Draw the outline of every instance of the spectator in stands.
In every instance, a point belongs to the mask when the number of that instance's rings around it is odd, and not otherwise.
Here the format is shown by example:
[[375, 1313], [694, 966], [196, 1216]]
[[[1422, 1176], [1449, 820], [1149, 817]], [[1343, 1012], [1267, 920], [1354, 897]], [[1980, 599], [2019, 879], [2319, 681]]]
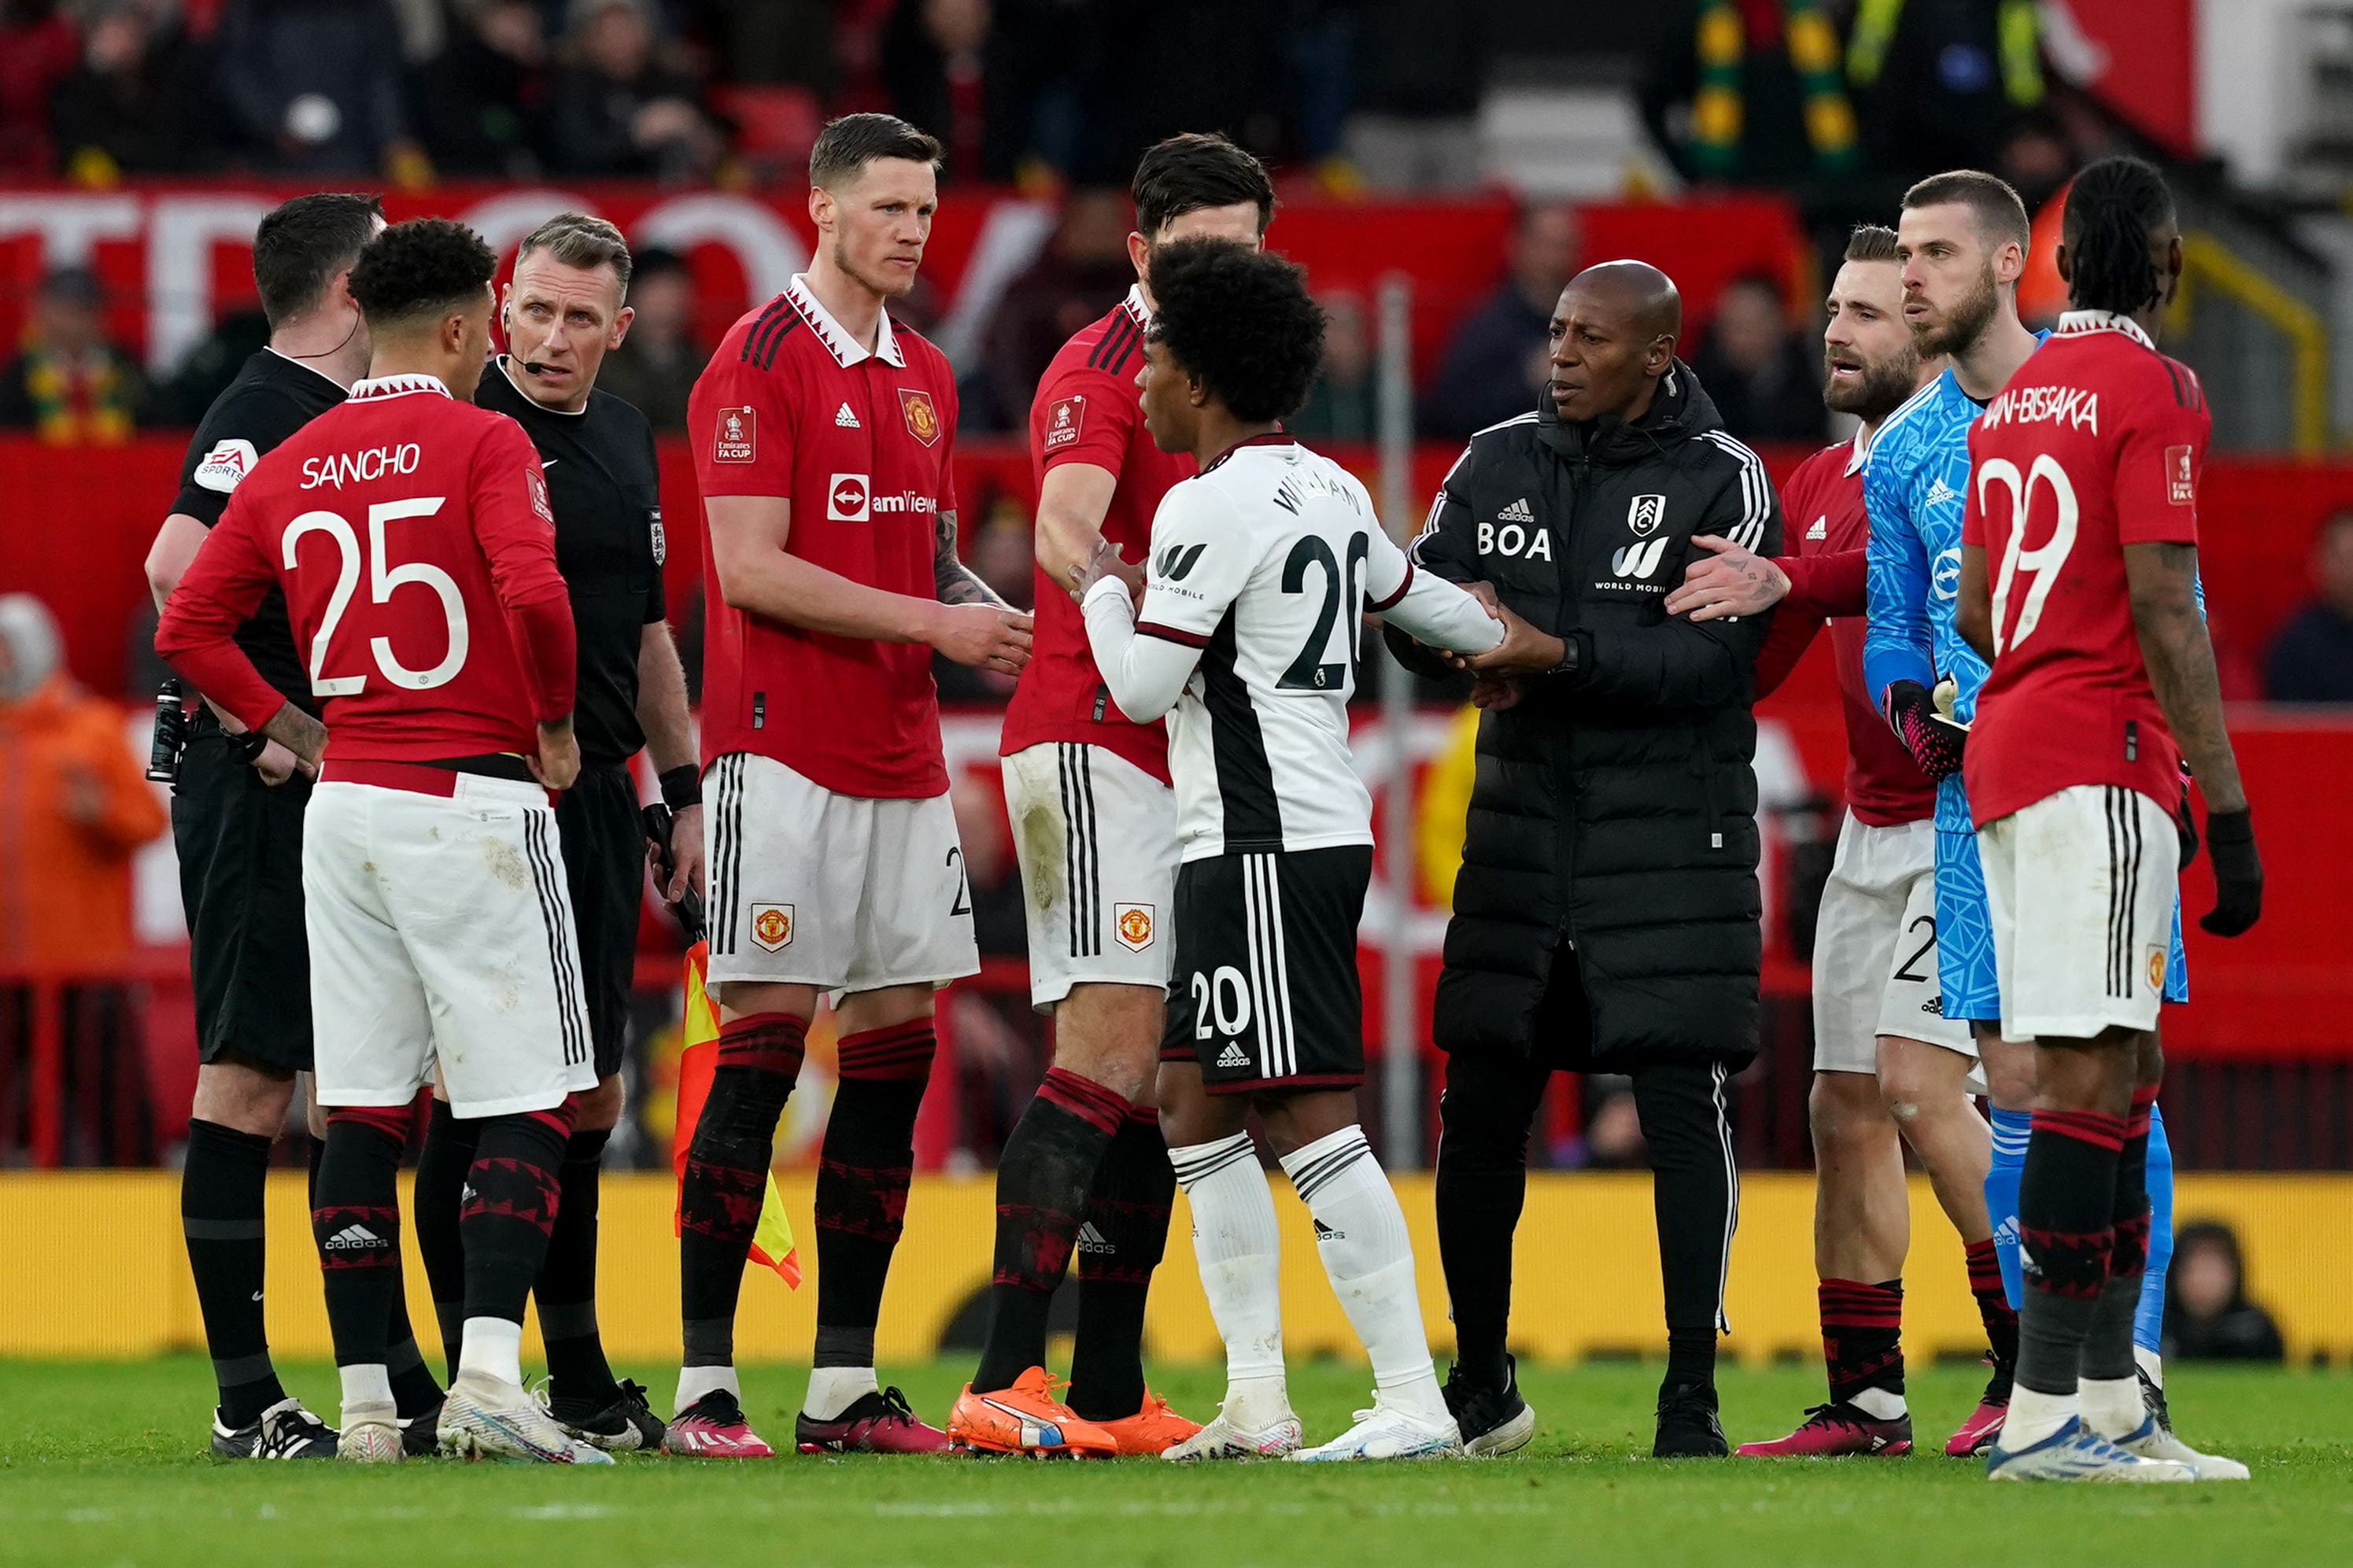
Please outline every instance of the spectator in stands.
[[1377, 437], [1378, 408], [1374, 358], [1362, 298], [1351, 292], [1336, 291], [1322, 297], [1326, 320], [1323, 363], [1306, 402], [1284, 426], [1303, 437], [1345, 441], [1371, 441]]
[[694, 335], [698, 305], [692, 276], [682, 257], [666, 249], [650, 247], [637, 251], [628, 301], [635, 315], [624, 342], [606, 356], [599, 377], [599, 387], [638, 407], [659, 432], [677, 432], [685, 429], [687, 399], [707, 357]]
[[37, 288], [18, 352], [0, 373], [0, 427], [31, 431], [44, 441], [64, 445], [120, 443], [129, 438], [137, 425], [146, 391], [142, 372], [129, 353], [105, 338], [102, 319], [103, 295], [98, 278], [86, 268], [64, 268], [48, 272]]
[[1038, 382], [1060, 345], [1081, 328], [1102, 316], [1134, 285], [1135, 272], [1126, 248], [1133, 214], [1126, 191], [1092, 186], [1074, 192], [1064, 205], [1054, 237], [1030, 268], [1007, 286], [988, 328], [978, 371], [960, 389], [959, 426], [968, 430], [1014, 430], [1024, 426]]
[[267, 346], [270, 329], [266, 316], [257, 304], [226, 313], [211, 333], [185, 356], [166, 384], [153, 388], [144, 424], [196, 426], [216, 398], [230, 384], [248, 359]]
[[413, 169], [421, 156], [410, 134], [401, 80], [402, 35], [391, 0], [228, 0], [219, 29], [220, 86], [232, 117], [256, 161], [273, 172], [320, 176], [370, 176]]
[[131, 858], [167, 826], [167, 816], [129, 742], [125, 710], [82, 690], [64, 670], [57, 625], [44, 604], [27, 594], [0, 595], [0, 837], [9, 847], [0, 858], [0, 960], [100, 963], [125, 954], [132, 941]]
[[2339, 510], [2324, 521], [2314, 541], [2313, 572], [2317, 595], [2295, 614], [2274, 637], [2269, 652], [2265, 694], [2272, 701], [2301, 703], [2353, 703], [2353, 510]]
[[1022, 106], [1008, 90], [1014, 80], [1005, 61], [1006, 43], [996, 31], [993, 0], [898, 0], [881, 37], [881, 71], [893, 112], [938, 136], [945, 149], [943, 178], [1010, 182], [1024, 149]]
[[0, 174], [37, 177], [50, 174], [55, 166], [49, 121], [50, 96], [54, 84], [75, 68], [79, 44], [73, 28], [52, 0], [0, 0]]
[[52, 125], [60, 170], [74, 179], [94, 185], [109, 185], [122, 174], [177, 174], [209, 171], [216, 153], [213, 128], [218, 118], [206, 69], [168, 0], [105, 0], [88, 15], [81, 63], [52, 90]]
[[2041, 106], [2045, 95], [2036, 0], [1885, 0], [1860, 8], [1849, 38], [1846, 64], [1866, 161], [1883, 174], [1905, 183], [1944, 169], [1996, 167], [2022, 117]]
[[1535, 408], [1538, 394], [1550, 375], [1546, 359], [1548, 325], [1562, 291], [1577, 267], [1580, 238], [1574, 211], [1565, 205], [1524, 208], [1512, 231], [1507, 250], [1507, 275], [1496, 290], [1457, 328], [1424, 402], [1419, 425], [1426, 435], [1456, 438]]
[[677, 183], [707, 177], [724, 150], [723, 141], [705, 113], [695, 81], [660, 57], [649, 0], [571, 0], [565, 40], [566, 64], [556, 77], [550, 97], [544, 152], [550, 167], [572, 174], [618, 177], [651, 177]]
[[421, 142], [438, 173], [450, 176], [530, 177], [539, 171], [531, 124], [546, 101], [548, 47], [541, 8], [528, 0], [441, 0], [443, 41], [441, 48], [413, 73]]
[[2207, 1221], [2184, 1226], [2176, 1234], [2174, 1255], [2168, 1281], [2163, 1353], [2167, 1360], [2222, 1360], [2276, 1363], [2285, 1358], [2279, 1328], [2269, 1313], [2248, 1299], [2239, 1242], [2234, 1233], [2224, 1224]]
[[1825, 420], [1819, 388], [1820, 368], [1818, 352], [1810, 351], [1792, 328], [1778, 285], [1763, 275], [1746, 275], [1728, 283], [1719, 297], [1715, 316], [1691, 363], [1693, 372], [1715, 403], [1728, 432], [1745, 441], [1820, 442], [1824, 437]]

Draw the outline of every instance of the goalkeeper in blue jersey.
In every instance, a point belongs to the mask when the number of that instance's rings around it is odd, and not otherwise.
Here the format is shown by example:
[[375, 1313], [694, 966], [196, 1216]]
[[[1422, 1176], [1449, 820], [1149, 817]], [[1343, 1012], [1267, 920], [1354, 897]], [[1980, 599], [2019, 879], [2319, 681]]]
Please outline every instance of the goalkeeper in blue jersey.
[[[2008, 1298], [2014, 1310], [2023, 1296], [2016, 1218], [2034, 1082], [2033, 1047], [2002, 1041], [1991, 932], [1973, 823], [1961, 776], [1962, 750], [1987, 667], [1954, 628], [1971, 424], [2041, 342], [2017, 317], [2016, 288], [2031, 244], [2028, 215], [2012, 187], [1991, 174], [1960, 170], [1930, 177], [1907, 191], [1898, 229], [1906, 321], [1921, 355], [1947, 355], [1949, 367], [1884, 421], [1864, 464], [1864, 495], [1869, 524], [1864, 685], [1928, 777], [1937, 780], [1936, 947], [1943, 1012], [1973, 1022], [1993, 1113], [1985, 1194]], [[2158, 1344], [2171, 1241], [2172, 1164], [2160, 1118], [2153, 1116], [2147, 1176], [2153, 1221], [2136, 1340], [2147, 1400], [2162, 1425], [2165, 1419]], [[2177, 916], [2166, 982], [2167, 1001], [2186, 1001], [2187, 981]], [[1985, 1400], [2006, 1405], [2011, 1367], [1999, 1364]], [[1980, 1451], [1999, 1434], [1998, 1423], [1971, 1423]]]

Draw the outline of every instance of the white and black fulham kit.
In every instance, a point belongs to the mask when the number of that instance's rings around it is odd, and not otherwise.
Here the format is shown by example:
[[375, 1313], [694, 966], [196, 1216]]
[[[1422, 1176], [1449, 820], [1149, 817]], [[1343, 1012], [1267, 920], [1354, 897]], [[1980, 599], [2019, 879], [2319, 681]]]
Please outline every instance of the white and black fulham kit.
[[1182, 861], [1176, 889], [1170, 1055], [1191, 1047], [1213, 1092], [1350, 1086], [1363, 1071], [1355, 934], [1371, 866], [1370, 796], [1351, 759], [1346, 712], [1366, 610], [1379, 612], [1429, 645], [1482, 652], [1502, 641], [1502, 627], [1464, 591], [1418, 572], [1380, 529], [1366, 489], [1342, 468], [1279, 434], [1243, 442], [1168, 492], [1155, 515], [1141, 610], [1115, 578], [1097, 583], [1084, 601], [1091, 646], [1119, 709], [1138, 721], [1167, 713]]

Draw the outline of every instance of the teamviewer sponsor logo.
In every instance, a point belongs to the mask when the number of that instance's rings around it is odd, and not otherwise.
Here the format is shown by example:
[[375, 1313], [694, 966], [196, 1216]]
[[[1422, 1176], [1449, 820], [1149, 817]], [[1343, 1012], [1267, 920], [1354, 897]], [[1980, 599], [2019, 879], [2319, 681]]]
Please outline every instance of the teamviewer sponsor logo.
[[871, 514], [871, 499], [868, 475], [860, 473], [836, 473], [831, 476], [828, 497], [828, 516], [830, 520], [855, 522], [868, 521]]

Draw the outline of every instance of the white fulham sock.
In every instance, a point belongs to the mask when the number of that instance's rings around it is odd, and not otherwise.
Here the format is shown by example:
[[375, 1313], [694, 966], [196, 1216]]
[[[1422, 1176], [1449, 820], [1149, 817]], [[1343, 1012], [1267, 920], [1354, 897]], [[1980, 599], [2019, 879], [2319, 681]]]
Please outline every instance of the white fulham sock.
[[1283, 1361], [1279, 1280], [1280, 1238], [1271, 1192], [1249, 1134], [1240, 1133], [1221, 1141], [1171, 1148], [1169, 1156], [1190, 1206], [1195, 1250], [1205, 1294], [1227, 1350], [1229, 1385], [1223, 1414], [1231, 1424], [1245, 1430], [1259, 1431], [1289, 1415]]
[[2164, 1373], [2162, 1357], [2158, 1352], [2136, 1343], [2134, 1350], [2136, 1364], [2161, 1392], [2164, 1384]]
[[812, 1368], [803, 1411], [814, 1420], [834, 1420], [864, 1395], [879, 1392], [879, 1383], [874, 1367], [831, 1366]]
[[1998, 1443], [2003, 1452], [2017, 1453], [2052, 1436], [2081, 1412], [2077, 1393], [2053, 1394], [2038, 1392], [2020, 1384], [2015, 1385]]
[[387, 1406], [395, 1403], [385, 1363], [357, 1363], [339, 1367], [342, 1388], [342, 1407], [347, 1419], [355, 1407], [365, 1405]]
[[682, 1366], [678, 1380], [674, 1413], [681, 1413], [712, 1392], [723, 1391], [736, 1397], [740, 1403], [741, 1394], [740, 1383], [735, 1368], [732, 1365]]
[[1282, 1161], [1284, 1169], [1314, 1218], [1320, 1256], [1341, 1306], [1371, 1361], [1378, 1391], [1388, 1405], [1430, 1420], [1451, 1419], [1437, 1381], [1420, 1314], [1409, 1236], [1396, 1195], [1356, 1125], [1353, 1124], [1295, 1151]]
[[2113, 1439], [2127, 1436], [2141, 1425], [2147, 1415], [2137, 1376], [2109, 1380], [2079, 1379], [2078, 1391], [2080, 1408], [2085, 1424], [2102, 1436]]
[[460, 1375], [471, 1372], [510, 1384], [521, 1384], [520, 1350], [522, 1324], [499, 1318], [476, 1315], [464, 1320], [459, 1371]]

